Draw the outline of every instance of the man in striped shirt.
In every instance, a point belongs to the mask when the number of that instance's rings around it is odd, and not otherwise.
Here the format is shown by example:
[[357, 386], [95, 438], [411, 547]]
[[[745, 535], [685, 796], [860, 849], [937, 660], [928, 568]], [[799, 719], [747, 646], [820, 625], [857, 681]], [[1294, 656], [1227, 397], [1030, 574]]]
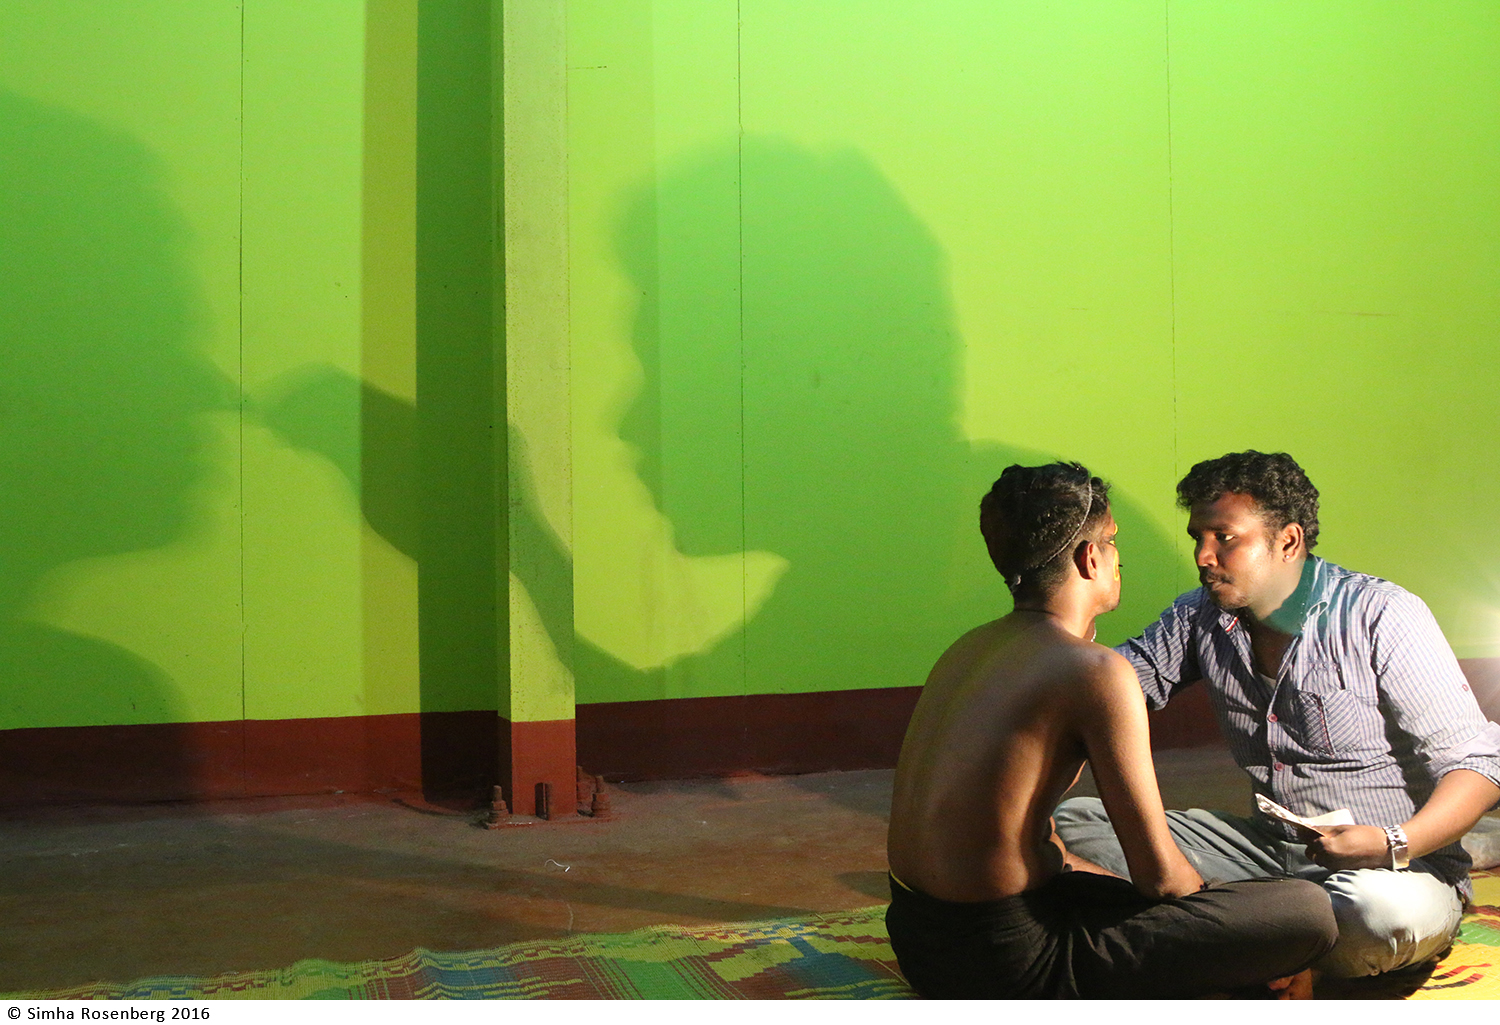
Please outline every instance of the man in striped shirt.
[[[1167, 812], [1174, 839], [1203, 877], [1212, 881], [1288, 875], [1318, 881], [1330, 893], [1341, 938], [1319, 967], [1333, 976], [1373, 975], [1427, 962], [1450, 946], [1471, 888], [1461, 837], [1500, 797], [1500, 726], [1485, 721], [1449, 646], [1422, 600], [1390, 582], [1346, 570], [1309, 554], [1318, 538], [1318, 492], [1291, 456], [1247, 451], [1196, 464], [1178, 486], [1178, 503], [1187, 510], [1202, 587], [1179, 598], [1141, 635], [1116, 649], [1133, 664], [1149, 705], [1160, 709], [1178, 692], [1202, 679], [1231, 752], [1258, 794], [1305, 818], [1348, 809], [1355, 824], [1321, 827], [1321, 835], [1271, 818], [1258, 809], [1248, 818], [1197, 809]], [[1055, 818], [1059, 837], [1080, 856], [1124, 875], [1125, 864], [1099, 801], [1082, 797], [1062, 803]]]

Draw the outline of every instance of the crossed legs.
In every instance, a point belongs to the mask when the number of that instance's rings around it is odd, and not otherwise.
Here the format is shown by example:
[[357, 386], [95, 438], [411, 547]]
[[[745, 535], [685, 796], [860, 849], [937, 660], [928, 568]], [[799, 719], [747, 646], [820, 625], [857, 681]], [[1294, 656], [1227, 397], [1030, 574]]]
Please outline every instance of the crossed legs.
[[[1307, 858], [1302, 847], [1268, 835], [1249, 819], [1197, 809], [1166, 812], [1173, 836], [1184, 854], [1209, 883], [1261, 878], [1292, 877], [1318, 882], [1330, 896], [1339, 929], [1339, 941], [1316, 967], [1332, 976], [1349, 977], [1373, 975], [1423, 963], [1437, 956], [1451, 944], [1460, 922], [1463, 907], [1456, 889], [1426, 872], [1371, 869], [1330, 872]], [[1128, 878], [1124, 856], [1101, 802], [1095, 798], [1074, 798], [1060, 805], [1054, 817], [1058, 834], [1070, 851]]]

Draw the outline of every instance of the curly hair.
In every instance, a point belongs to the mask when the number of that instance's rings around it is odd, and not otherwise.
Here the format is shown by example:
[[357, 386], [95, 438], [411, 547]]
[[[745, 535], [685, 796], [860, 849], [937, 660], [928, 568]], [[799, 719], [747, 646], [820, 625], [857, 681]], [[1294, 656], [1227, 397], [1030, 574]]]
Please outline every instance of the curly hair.
[[980, 527], [992, 561], [1016, 599], [1046, 596], [1062, 581], [1066, 564], [1079, 541], [1097, 540], [1100, 527], [1109, 513], [1108, 484], [1076, 462], [1058, 462], [1038, 467], [1008, 466], [980, 503]]
[[1315, 547], [1319, 531], [1318, 512], [1319, 493], [1294, 459], [1286, 453], [1266, 453], [1249, 450], [1200, 462], [1193, 467], [1177, 486], [1177, 504], [1185, 510], [1196, 504], [1214, 502], [1227, 493], [1246, 494], [1255, 500], [1273, 534], [1278, 533], [1291, 522], [1302, 525], [1307, 551]]

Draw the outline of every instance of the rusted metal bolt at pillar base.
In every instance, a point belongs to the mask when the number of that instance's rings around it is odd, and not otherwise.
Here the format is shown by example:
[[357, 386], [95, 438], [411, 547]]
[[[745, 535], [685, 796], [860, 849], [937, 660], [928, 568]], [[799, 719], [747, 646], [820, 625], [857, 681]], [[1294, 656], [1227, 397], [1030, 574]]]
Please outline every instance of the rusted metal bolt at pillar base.
[[594, 777], [585, 772], [580, 765], [576, 770], [575, 794], [578, 814], [583, 815], [588, 815], [595, 788]]
[[492, 808], [486, 826], [491, 829], [500, 827], [510, 816], [509, 809], [503, 795], [502, 787], [494, 786], [492, 792]]

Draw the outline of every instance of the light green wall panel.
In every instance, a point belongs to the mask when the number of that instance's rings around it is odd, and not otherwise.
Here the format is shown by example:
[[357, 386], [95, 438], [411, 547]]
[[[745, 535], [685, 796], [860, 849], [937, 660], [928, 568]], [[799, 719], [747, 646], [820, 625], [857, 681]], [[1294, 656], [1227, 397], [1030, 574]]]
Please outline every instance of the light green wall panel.
[[1173, 4], [1172, 12], [1172, 109], [1177, 307], [1179, 471], [1200, 459], [1250, 447], [1292, 452], [1321, 491], [1323, 535], [1317, 553], [1353, 568], [1391, 578], [1427, 599], [1460, 657], [1500, 655], [1500, 558], [1473, 539], [1500, 516], [1500, 482], [1490, 464], [1500, 421], [1494, 398], [1500, 387], [1500, 70], [1500, 8], [1488, 3]]
[[[1009, 606], [973, 528], [976, 498], [1007, 462], [1076, 457], [1113, 481], [1125, 552], [1125, 605], [1100, 625], [1105, 642], [1127, 637], [1195, 581], [1173, 485], [1194, 461], [1244, 447], [1287, 448], [1304, 461], [1327, 495], [1325, 554], [1408, 585], [1428, 598], [1462, 656], [1500, 652], [1500, 573], [1457, 552], [1500, 499], [1481, 457], [1496, 417], [1490, 407], [1497, 265], [1495, 10], [1484, 4], [1208, 3], [637, 3], [570, 6], [576, 569], [580, 701], [912, 684], [954, 632]], [[704, 582], [713, 561], [741, 559], [742, 602]], [[696, 633], [679, 628], [688, 607], [717, 625]]]
[[497, 240], [496, 334], [504, 344], [495, 368], [498, 383], [495, 398], [508, 428], [496, 449], [496, 478], [505, 501], [499, 503], [497, 520], [505, 542], [496, 551], [500, 629], [508, 642], [496, 654], [503, 685], [499, 710], [512, 723], [566, 720], [575, 714], [573, 675], [575, 641], [571, 547], [572, 519], [572, 450], [567, 167], [568, 161], [567, 5], [564, 0], [503, 4], [496, 0], [492, 8], [493, 89], [504, 126], [493, 132], [494, 178], [502, 200], [504, 233]]
[[748, 688], [753, 692], [915, 684], [955, 634], [1010, 607], [977, 534], [977, 500], [1007, 463], [1079, 459], [1116, 483], [1129, 574], [1125, 608], [1102, 623], [1102, 638], [1123, 637], [1172, 595], [1173, 544], [1161, 527], [1161, 486], [1170, 474], [1170, 267], [1167, 222], [1164, 27], [1159, 4], [759, 4], [743, 6], [743, 118], [747, 140], [772, 140], [744, 151], [747, 544], [785, 554], [791, 565], [775, 597], [747, 627]]
[[[567, 23], [571, 477], [546, 455], [554, 440], [511, 437], [511, 472], [525, 478], [512, 523], [543, 565], [572, 565], [577, 698], [594, 701], [914, 684], [953, 634], [1009, 607], [973, 524], [978, 496], [1007, 462], [1075, 457], [1114, 482], [1125, 556], [1126, 606], [1101, 624], [1101, 639], [1125, 637], [1193, 581], [1171, 488], [1192, 461], [1251, 446], [1293, 451], [1325, 492], [1325, 555], [1405, 584], [1429, 600], [1461, 655], [1500, 655], [1500, 564], [1467, 544], [1500, 509], [1485, 453], [1495, 428], [1500, 132], [1500, 17], [1490, 3], [949, 3], [746, 0], [572, 0]], [[489, 267], [483, 165], [463, 142], [491, 110], [454, 75], [428, 79], [469, 106], [420, 112], [416, 4], [144, 1], [132, 4], [0, 0], [0, 132], [40, 131], [50, 143], [0, 145], [6, 173], [46, 200], [0, 196], [0, 215], [54, 247], [6, 245], [0, 349], [10, 361], [0, 464], [0, 561], [0, 728], [466, 709], [497, 698], [487, 655], [464, 661], [492, 612], [466, 601], [464, 581], [491, 573], [484, 500], [450, 508], [415, 486], [419, 421], [443, 487], [484, 491], [492, 448], [484, 430]], [[425, 569], [447, 575], [448, 599], [424, 606], [430, 686], [417, 683], [417, 559], [422, 519], [429, 531], [466, 523]], [[428, 42], [473, 62], [490, 59], [462, 28], [479, 8], [433, 5]], [[468, 160], [451, 179], [418, 177], [418, 148]], [[479, 290], [436, 320], [417, 308], [461, 279]], [[418, 343], [430, 400], [418, 417]], [[545, 629], [550, 598], [527, 590]]]
[[[417, 709], [415, 562], [387, 537], [390, 517], [361, 517], [364, 433], [378, 419], [375, 467], [393, 466], [412, 436], [415, 4], [389, 0], [369, 4], [256, 2], [35, 3], [0, 1], [0, 153], [4, 153], [4, 310], [0, 333], [10, 407], [0, 475], [5, 536], [13, 539], [0, 630], [0, 728], [410, 712]], [[379, 300], [365, 303], [364, 278], [375, 281]], [[374, 48], [365, 47], [366, 18], [376, 26]], [[395, 416], [365, 417], [370, 405]]]
[[495, 708], [500, 681], [498, 661], [507, 633], [497, 612], [497, 543], [508, 535], [503, 520], [497, 521], [497, 443], [495, 286], [497, 210], [492, 132], [497, 130], [492, 89], [494, 21], [490, 2], [418, 4], [416, 252], [416, 379], [418, 416], [421, 711]]
[[358, 480], [365, 522], [360, 533], [363, 653], [363, 708], [408, 711], [416, 707], [420, 684], [418, 578], [415, 536], [419, 513], [416, 473], [416, 182], [418, 24], [416, 0], [370, 0], [365, 4], [363, 132], [360, 413]]
[[[723, 153], [738, 131], [737, 13], [723, 6], [681, 2], [657, 5], [653, 27], [655, 122], [658, 162], [655, 181], [636, 183], [617, 233], [617, 250], [639, 295], [630, 337], [643, 371], [643, 389], [621, 424], [621, 437], [642, 452], [638, 472], [673, 528], [677, 548], [686, 558], [721, 569], [722, 582], [703, 573], [697, 602], [721, 602], [742, 622], [745, 615], [745, 550], [742, 484], [742, 425], [741, 164], [703, 155]], [[743, 692], [743, 634], [737, 630], [715, 637], [692, 655], [667, 664], [663, 676], [663, 697]]]
[[6, 2], [0, 6], [0, 342], [5, 413], [0, 431], [0, 579], [0, 728], [225, 719], [240, 715], [238, 460], [236, 456], [238, 349], [239, 10], [235, 4]]
[[[1008, 462], [1077, 457], [1115, 481], [1131, 559], [1129, 602], [1106, 629], [1123, 636], [1170, 600], [1177, 577], [1172, 521], [1170, 282], [1164, 17], [1159, 5], [1104, 5], [1070, 15], [1047, 5], [789, 4], [571, 4], [570, 12], [575, 478], [575, 586], [580, 638], [580, 701], [919, 684], [932, 658], [957, 631], [1009, 607], [977, 536], [977, 499]], [[705, 582], [711, 568], [737, 561], [744, 599]], [[691, 637], [669, 622], [686, 607], [716, 625]]]
[[741, 505], [738, 174], [733, 156], [738, 117], [737, 16], [732, 5], [678, 1], [568, 4], [570, 246], [573, 424], [573, 555], [579, 701], [616, 700], [740, 693], [744, 690], [741, 629], [747, 613], [764, 603], [786, 563], [773, 552], [744, 550]]
[[[244, 32], [244, 377], [254, 405], [244, 433], [245, 498], [245, 715], [254, 719], [313, 717], [399, 710], [367, 706], [362, 670], [360, 497], [334, 456], [340, 448], [358, 449], [360, 410], [357, 389], [318, 388], [307, 376], [334, 374], [356, 380], [361, 367], [361, 207], [364, 13], [359, 4], [249, 4]], [[324, 452], [316, 451], [312, 438], [327, 439]], [[291, 426], [315, 418], [319, 428]], [[299, 418], [287, 413], [309, 407]]]

